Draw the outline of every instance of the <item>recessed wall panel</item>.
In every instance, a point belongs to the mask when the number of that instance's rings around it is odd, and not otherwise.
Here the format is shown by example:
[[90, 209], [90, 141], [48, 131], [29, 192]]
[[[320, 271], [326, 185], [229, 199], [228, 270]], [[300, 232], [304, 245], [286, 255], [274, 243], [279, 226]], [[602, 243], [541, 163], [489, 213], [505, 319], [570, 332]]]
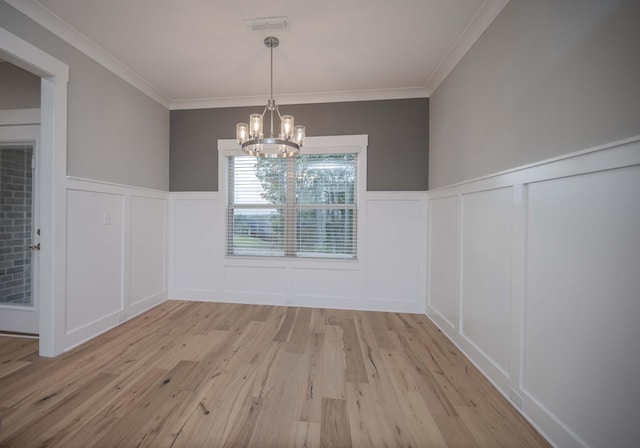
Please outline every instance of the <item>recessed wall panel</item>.
[[197, 290], [208, 291], [217, 289], [216, 280], [217, 276], [216, 271], [218, 260], [221, 256], [219, 243], [221, 238], [218, 215], [218, 201], [210, 199], [176, 199], [174, 203], [174, 284], [174, 290]]
[[313, 269], [295, 268], [292, 273], [293, 275], [293, 296], [313, 299], [312, 305], [320, 304], [322, 299], [338, 299], [353, 300], [358, 298], [358, 286], [359, 274], [358, 270], [322, 269]]
[[638, 355], [640, 304], [640, 166], [623, 168], [535, 183], [528, 186], [528, 205], [526, 275], [524, 389], [589, 446], [631, 446], [640, 439], [640, 411], [638, 405], [638, 379], [640, 375], [640, 359]]
[[284, 295], [290, 288], [291, 280], [287, 268], [277, 267], [253, 266], [224, 266], [224, 293], [256, 295], [263, 296]]
[[509, 367], [511, 298], [511, 246], [512, 224], [512, 188], [497, 189], [463, 195], [462, 268], [461, 333], [507, 376]]
[[67, 190], [67, 233], [66, 324], [67, 334], [72, 332], [121, 310], [123, 305], [123, 212], [124, 196], [115, 194], [76, 190]]
[[430, 221], [428, 250], [430, 255], [429, 260], [429, 305], [448, 321], [452, 327], [457, 327], [458, 313], [457, 301], [458, 297], [458, 229], [457, 196], [431, 199], [430, 204], [429, 217]]
[[421, 251], [420, 240], [421, 232], [426, 233], [426, 229], [420, 229], [420, 208], [421, 204], [418, 200], [412, 201], [375, 200], [367, 202], [366, 239], [367, 243], [366, 252], [366, 264], [367, 268], [366, 287], [366, 299], [393, 301], [425, 301], [421, 296], [420, 283], [420, 266]]
[[164, 291], [165, 287], [166, 231], [166, 200], [155, 198], [136, 196], [131, 196], [130, 244], [130, 303], [134, 304], [154, 296]]

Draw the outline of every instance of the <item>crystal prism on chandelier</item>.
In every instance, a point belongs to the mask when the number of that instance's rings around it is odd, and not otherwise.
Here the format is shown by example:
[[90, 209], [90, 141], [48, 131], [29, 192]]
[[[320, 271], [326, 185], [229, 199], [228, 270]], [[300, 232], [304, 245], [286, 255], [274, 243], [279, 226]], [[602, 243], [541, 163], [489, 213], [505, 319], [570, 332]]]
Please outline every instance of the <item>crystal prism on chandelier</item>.
[[[294, 117], [290, 115], [281, 115], [273, 97], [273, 49], [279, 46], [279, 40], [274, 37], [267, 37], [264, 41], [265, 46], [271, 50], [271, 74], [270, 97], [262, 114], [250, 114], [249, 124], [239, 122], [236, 126], [236, 137], [244, 152], [252, 156], [272, 158], [284, 158], [296, 156], [303, 145], [305, 136], [305, 126], [294, 124]], [[270, 114], [270, 131], [268, 137], [264, 137], [263, 124], [264, 116], [268, 110]], [[280, 134], [276, 137], [274, 133], [274, 110], [280, 120]]]

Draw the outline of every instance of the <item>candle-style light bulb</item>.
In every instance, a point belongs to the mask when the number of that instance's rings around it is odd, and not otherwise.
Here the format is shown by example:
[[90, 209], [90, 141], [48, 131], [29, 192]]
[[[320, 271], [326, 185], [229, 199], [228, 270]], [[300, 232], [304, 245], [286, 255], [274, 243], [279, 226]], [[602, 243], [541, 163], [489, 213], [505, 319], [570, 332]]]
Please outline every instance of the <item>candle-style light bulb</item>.
[[281, 138], [288, 140], [292, 138], [294, 126], [294, 117], [290, 115], [283, 115], [281, 118]]
[[241, 144], [248, 139], [249, 131], [249, 129], [248, 124], [244, 123], [238, 123], [236, 126], [236, 135], [238, 144]]
[[262, 138], [263, 134], [263, 122], [261, 114], [250, 114], [250, 129], [252, 138]]

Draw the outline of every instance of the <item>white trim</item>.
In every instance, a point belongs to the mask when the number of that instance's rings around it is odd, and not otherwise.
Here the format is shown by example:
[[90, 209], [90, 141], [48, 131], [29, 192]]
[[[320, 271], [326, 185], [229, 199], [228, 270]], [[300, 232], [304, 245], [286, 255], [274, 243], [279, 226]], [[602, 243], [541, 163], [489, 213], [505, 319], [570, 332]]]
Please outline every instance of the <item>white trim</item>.
[[[589, 166], [599, 171], [635, 164], [638, 159], [638, 151], [634, 151], [633, 144], [640, 142], [640, 134], [629, 138], [616, 141], [591, 148], [570, 153], [480, 177], [436, 188], [428, 191], [431, 198], [436, 197], [453, 196], [452, 191], [460, 192], [475, 191], [479, 182], [482, 186], [482, 190], [494, 189], [518, 183], [528, 183], [589, 172]], [[616, 158], [612, 159], [606, 156], [607, 151], [623, 146], [622, 151], [618, 152]], [[541, 169], [550, 164], [556, 164], [550, 173], [540, 177]], [[577, 164], [571, 161], [577, 158]]]
[[[366, 247], [363, 241], [364, 229], [364, 219], [366, 215], [367, 157], [368, 135], [363, 133], [358, 135], [328, 136], [307, 137], [302, 152], [306, 154], [321, 154], [354, 153], [358, 154], [357, 167], [358, 190], [357, 195], [357, 232], [358, 236], [357, 243], [357, 258], [341, 261], [353, 263], [362, 267], [360, 282], [363, 287], [365, 280], [364, 275], [365, 253]], [[239, 145], [235, 139], [218, 139], [218, 191], [222, 192], [222, 197], [227, 198], [226, 185], [226, 167], [225, 158], [230, 156], [243, 155]], [[221, 241], [227, 241], [226, 199], [220, 202], [219, 218], [222, 225]], [[305, 258], [296, 256], [294, 260], [304, 260], [321, 263], [324, 259], [320, 257]], [[249, 257], [236, 256], [225, 258], [225, 265], [236, 263], [231, 260], [253, 258]], [[276, 257], [277, 260], [287, 260], [287, 257]], [[328, 258], [332, 261], [340, 261], [335, 258]], [[257, 257], [258, 260], [266, 257]]]
[[173, 191], [169, 193], [169, 197], [173, 199], [182, 200], [193, 200], [202, 199], [217, 200], [221, 199], [221, 194], [217, 191]]
[[[23, 311], [35, 311], [35, 307], [33, 306], [26, 306], [12, 305], [9, 303], [0, 303], [0, 309], [5, 309]], [[2, 330], [0, 330], [1, 334]]]
[[6, 52], [5, 59], [10, 62], [26, 70], [39, 76], [55, 76], [59, 82], [68, 82], [69, 76], [69, 69], [68, 65], [51, 56], [0, 26], [0, 49]]
[[517, 408], [522, 409], [522, 396], [521, 391], [523, 384], [524, 360], [524, 337], [525, 281], [526, 259], [527, 193], [527, 185], [517, 184], [512, 187], [513, 193], [512, 206], [512, 238], [511, 259], [512, 264], [511, 275], [511, 312], [510, 323], [511, 329], [510, 340], [510, 378], [515, 387], [510, 389], [510, 396], [515, 395], [518, 399], [513, 403], [520, 404]]
[[64, 351], [64, 332], [66, 260], [66, 192], [64, 186], [64, 177], [66, 173], [67, 143], [67, 85], [70, 67], [19, 37], [0, 27], [0, 50], [7, 55], [6, 59], [27, 70], [41, 77], [41, 104], [40, 155], [36, 169], [40, 191], [40, 225], [43, 230], [41, 235], [40, 268], [38, 280], [40, 294], [40, 323], [39, 327], [40, 339], [40, 355], [45, 356], [54, 356]]
[[409, 200], [420, 201], [426, 201], [427, 197], [427, 191], [366, 191], [366, 201], [394, 201], [398, 200], [403, 201]]
[[0, 332], [0, 336], [5, 337], [10, 337], [24, 339], [39, 339], [39, 336], [35, 335], [20, 334], [16, 334]]
[[[408, 88], [365, 90], [330, 92], [317, 92], [301, 94], [277, 94], [278, 105], [307, 104], [365, 101], [380, 100], [422, 98], [429, 97], [429, 92], [423, 87], [410, 87]], [[264, 106], [269, 98], [265, 95], [263, 96], [211, 98], [171, 100], [169, 109], [176, 110], [254, 106]]]
[[[144, 308], [137, 310], [133, 308], [131, 314], [128, 314], [127, 318], [123, 321], [119, 320], [120, 313], [114, 313], [104, 318], [103, 321], [98, 330], [93, 329], [91, 332], [86, 332], [90, 328], [86, 326], [73, 331], [77, 331], [78, 336], [75, 341], [70, 342], [69, 346], [65, 347], [65, 351], [68, 351], [85, 343], [110, 330], [119, 326], [126, 321], [130, 320], [158, 305], [166, 300], [161, 300], [156, 303], [148, 306], [147, 308]], [[85, 330], [85, 333], [83, 334], [82, 330]]]
[[486, 0], [485, 2], [471, 20], [452, 48], [441, 61], [436, 69], [426, 83], [424, 88], [428, 96], [431, 96], [480, 37], [500, 13], [509, 2], [511, 0]]
[[101, 191], [100, 186], [104, 187], [106, 189], [103, 191], [111, 191], [115, 189], [139, 190], [145, 192], [151, 193], [155, 192], [161, 195], [166, 195], [168, 192], [164, 190], [160, 190], [151, 188], [135, 186], [126, 184], [122, 184], [105, 181], [89, 179], [73, 176], [66, 176], [67, 183], [68, 185], [81, 184], [94, 184], [98, 190], [94, 191]]
[[94, 60], [113, 73], [168, 109], [171, 101], [168, 97], [115, 57], [100, 47], [83, 34], [35, 0], [4, 0], [10, 5], [87, 56]]
[[26, 142], [38, 144], [39, 136], [39, 125], [18, 125], [14, 126], [10, 126], [4, 127], [0, 130], [3, 143], [4, 142]]
[[37, 109], [18, 109], [0, 110], [0, 126], [9, 126], [36, 125], [40, 124], [40, 115], [41, 111], [38, 107]]

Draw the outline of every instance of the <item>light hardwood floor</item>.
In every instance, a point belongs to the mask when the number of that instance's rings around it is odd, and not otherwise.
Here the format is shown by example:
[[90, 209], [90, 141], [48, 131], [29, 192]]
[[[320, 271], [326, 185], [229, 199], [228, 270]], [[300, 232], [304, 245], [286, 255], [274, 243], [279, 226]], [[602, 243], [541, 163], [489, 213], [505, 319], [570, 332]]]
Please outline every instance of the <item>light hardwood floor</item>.
[[425, 316], [418, 315], [169, 301], [54, 360], [37, 357], [37, 340], [0, 337], [0, 447], [213, 447], [224, 446], [289, 447], [404, 447], [548, 447], [543, 438], [517, 413]]

